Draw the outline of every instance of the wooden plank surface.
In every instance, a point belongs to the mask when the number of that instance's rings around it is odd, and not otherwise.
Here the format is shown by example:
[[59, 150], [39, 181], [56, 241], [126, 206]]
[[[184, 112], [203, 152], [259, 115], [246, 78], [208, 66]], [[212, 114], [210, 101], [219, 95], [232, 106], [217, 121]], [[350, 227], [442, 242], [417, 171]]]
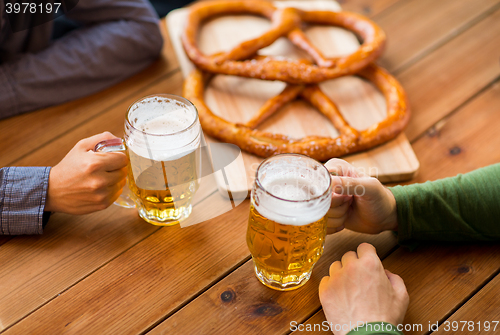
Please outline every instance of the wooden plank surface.
[[420, 173], [412, 182], [424, 182], [471, 171], [478, 168], [500, 162], [500, 138], [499, 134], [500, 124], [499, 108], [500, 104], [500, 82], [498, 79], [494, 84], [453, 114], [442, 120], [412, 145], [422, 165]]
[[[57, 214], [52, 217], [42, 236], [16, 237], [0, 247], [1, 268], [0, 272], [4, 277], [3, 286], [5, 290], [0, 291], [0, 317], [3, 327], [7, 327], [29, 312], [39, 307], [55, 296], [97, 269], [158, 229], [139, 218], [134, 210], [127, 210], [113, 206], [103, 211], [87, 216], [74, 216]], [[17, 161], [16, 165], [54, 165], [71, 149], [78, 140], [86, 136], [108, 130], [120, 136], [123, 131], [123, 120], [126, 109], [137, 97], [132, 96], [111, 108], [82, 126], [71, 131]], [[178, 88], [177, 82], [182, 79], [177, 71], [177, 75], [171, 76], [169, 80], [140, 90], [140, 96], [166, 91], [173, 92]], [[11, 263], [15, 266], [15, 271], [7, 265]], [[43, 281], [37, 280], [38, 276], [43, 276]], [[104, 243], [110, 244], [106, 249]], [[94, 252], [93, 258], [88, 256]]]
[[136, 215], [135, 210], [112, 207], [104, 211], [85, 216], [73, 216], [61, 214], [56, 214], [50, 221], [43, 234], [39, 236], [31, 236], [15, 237], [0, 247], [0, 281], [2, 289], [0, 293], [0, 331], [10, 326], [28, 314], [56, 297], [61, 293], [158, 229], [157, 227], [147, 224]]
[[[481, 94], [450, 117], [442, 121], [440, 125], [434, 128], [425, 136], [418, 140], [412, 145], [422, 165], [418, 177], [411, 182], [421, 182], [442, 178], [460, 173], [465, 173], [481, 167], [500, 162], [500, 153], [497, 149], [500, 145], [498, 109], [500, 105], [500, 83], [498, 81]], [[409, 294], [420, 298], [416, 301], [411, 299], [409, 312], [410, 318], [407, 322], [427, 322], [431, 316], [437, 321], [446, 317], [453, 309], [462, 303], [463, 295], [458, 294], [453, 295], [454, 301], [448, 300], [450, 289], [445, 286], [451, 284], [440, 274], [434, 274], [435, 278], [429, 288], [433, 292], [420, 292], [421, 287]], [[390, 269], [401, 275], [406, 271], [409, 276], [402, 276], [409, 288], [413, 286], [417, 287], [426, 272], [432, 273], [429, 269], [447, 269], [454, 259], [466, 260], [470, 256], [462, 253], [463, 247], [451, 248], [460, 254], [450, 254], [445, 247], [440, 251], [438, 246], [437, 254], [441, 255], [433, 261], [438, 263], [433, 266], [425, 267], [427, 259], [431, 259], [428, 252], [417, 250], [405, 259], [394, 260], [389, 262], [403, 266], [407, 264], [408, 268]], [[483, 281], [500, 268], [500, 259], [490, 260], [478, 271], [466, 271], [462, 269], [469, 276], [478, 276], [473, 279], [475, 283]], [[489, 258], [490, 253], [498, 253], [497, 249], [475, 247], [472, 251], [478, 261]], [[320, 324], [325, 321], [324, 312], [320, 311], [306, 322], [311, 325]], [[425, 299], [428, 295], [440, 304], [434, 304]], [[442, 257], [443, 250], [448, 252], [447, 257]], [[466, 286], [469, 293], [474, 289], [470, 286]], [[413, 263], [420, 262], [421, 269]], [[427, 314], [419, 314], [420, 311], [428, 311]], [[442, 301], [449, 301], [447, 306]], [[398, 250], [399, 254], [405, 251]], [[383, 265], [388, 265], [386, 260]]]
[[[280, 93], [286, 85], [282, 82], [264, 81], [231, 76], [216, 76], [206, 90], [206, 102], [215, 114], [235, 123], [246, 123], [266, 101]], [[356, 129], [363, 130], [384, 119], [386, 115], [384, 98], [371, 84], [356, 77], [345, 77], [320, 84], [321, 89], [336, 103], [347, 122]], [[418, 162], [404, 135], [375, 149], [358, 154], [350, 155], [346, 159], [369, 174], [373, 172], [381, 181], [394, 181], [410, 179], [418, 169]], [[339, 133], [326, 118], [303, 101], [295, 101], [286, 106], [259, 126], [259, 130], [282, 134], [295, 138], [315, 135], [335, 138]], [[207, 54], [213, 54], [230, 48], [244, 41], [260, 35], [270, 27], [267, 20], [255, 17], [225, 16], [206, 23], [200, 31], [200, 49]], [[351, 53], [360, 46], [354, 34], [341, 29], [329, 27], [312, 27], [305, 32], [313, 43], [319, 47], [325, 55], [332, 57]], [[170, 13], [167, 17], [169, 33], [183, 73], [186, 77], [192, 70], [194, 66], [187, 58], [180, 42], [180, 35], [189, 9], [181, 9]], [[288, 40], [282, 39], [260, 52], [264, 54], [294, 58], [305, 58], [304, 53], [299, 51]], [[300, 8], [315, 8], [329, 10], [340, 10], [334, 2], [316, 1], [275, 2], [276, 6], [290, 5]], [[253, 183], [256, 169], [248, 168], [242, 181], [231, 187], [245, 197]], [[256, 167], [263, 159], [245, 152], [243, 156], [247, 167]], [[235, 176], [244, 175], [242, 170], [229, 170], [228, 174]], [[221, 183], [220, 187], [224, 189], [226, 185]]]
[[289, 331], [291, 320], [301, 322], [317, 310], [320, 304], [318, 294], [319, 283], [322, 277], [328, 273], [329, 267], [332, 262], [340, 259], [343, 254], [349, 250], [355, 250], [361, 242], [368, 241], [377, 247], [379, 254], [383, 257], [388, 254], [395, 244], [395, 237], [389, 232], [375, 236], [371, 236], [345, 231], [333, 236], [328, 236], [323, 254], [314, 269], [310, 280], [300, 289], [287, 292], [281, 292], [268, 288], [260, 283], [255, 276], [253, 262], [249, 261], [205, 292], [189, 304], [156, 327], [150, 334], [216, 334], [222, 332], [229, 334], [284, 334]]
[[[404, 248], [400, 248], [391, 254], [383, 261], [384, 267], [401, 276], [405, 282], [410, 298], [410, 304], [403, 324], [422, 325], [420, 329], [416, 328], [404, 331], [404, 335], [429, 334], [429, 323], [442, 322], [452, 312], [464, 303], [469, 297], [475, 293], [477, 287], [482, 285], [500, 270], [500, 245], [456, 245], [454, 246], [420, 246], [416, 251], [411, 252]], [[310, 327], [314, 330], [314, 324], [322, 324], [326, 319], [322, 310], [305, 322], [303, 327]], [[308, 334], [323, 334], [327, 332], [321, 331], [308, 332]], [[296, 331], [291, 334], [298, 334], [304, 332]]]
[[[0, 304], [0, 319], [3, 329], [19, 319], [25, 318], [10, 329], [9, 333], [40, 333], [125, 332], [136, 333], [150, 329], [173, 313], [173, 317], [184, 311], [182, 307], [233, 270], [246, 271], [248, 256], [243, 236], [249, 207], [246, 202], [221, 218], [209, 222], [217, 226], [215, 234], [208, 223], [170, 233], [163, 229], [149, 236], [146, 232], [152, 227], [135, 218], [131, 221], [121, 209], [111, 209], [88, 216], [78, 218], [57, 214], [50, 222], [45, 235], [38, 237], [0, 238], [0, 259], [7, 255], [12, 261], [0, 282], [6, 278], [18, 294], [8, 296], [9, 302]], [[461, 0], [449, 5], [448, 9], [463, 19], [447, 18], [438, 22], [439, 38], [423, 35], [434, 33], [432, 26], [426, 26], [406, 15], [409, 19], [387, 32], [394, 37], [388, 43], [399, 43], [408, 36], [396, 33], [400, 29], [425, 38], [425, 43], [415, 40], [418, 47], [409, 54], [403, 48], [388, 49], [383, 61], [390, 60], [409, 93], [416, 119], [408, 133], [415, 140], [414, 147], [423, 169], [415, 181], [441, 178], [500, 161], [498, 150], [498, 83], [490, 84], [498, 75], [498, 11], [489, 15], [491, 1], [478, 1], [475, 9], [468, 0]], [[147, 91], [140, 73], [136, 83], [131, 79], [117, 89], [111, 89], [96, 102], [90, 97], [66, 105], [68, 109], [42, 111], [11, 119], [0, 121], [0, 137], [5, 145], [0, 153], [0, 164], [12, 164], [15, 160], [24, 165], [39, 165], [54, 164], [80, 139], [102, 130], [111, 130], [120, 133], [123, 126], [123, 115], [127, 105], [125, 97], [112, 98], [123, 90], [129, 92], [128, 98], [133, 101]], [[344, 6], [372, 6], [376, 21], [382, 24], [397, 19], [399, 6], [418, 11], [423, 18], [435, 9], [444, 13], [447, 9], [437, 2], [429, 5], [428, 12], [413, 0], [378, 0], [367, 4], [366, 0], [347, 1]], [[286, 302], [288, 310], [296, 300], [307, 309], [298, 319], [304, 321], [317, 310], [317, 295], [310, 304], [304, 297], [271, 299], [269, 295], [264, 295], [244, 317], [250, 328], [254, 318], [265, 320], [266, 327], [274, 320], [275, 306]], [[443, 279], [460, 288], [459, 296], [466, 300], [471, 288], [492, 269], [490, 249], [482, 248], [484, 255], [472, 252], [475, 264], [482, 264], [478, 277], [475, 268], [462, 268], [454, 279]], [[486, 297], [495, 297], [500, 289], [497, 282], [491, 282], [465, 305], [455, 313], [461, 318], [470, 315], [480, 321], [496, 315], [486, 307], [496, 305]], [[162, 92], [180, 93], [181, 79], [178, 71], [174, 77], [164, 74], [151, 83]], [[196, 299], [205, 299], [202, 306], [212, 299], [218, 303], [225, 288], [218, 284]], [[456, 301], [439, 295], [450, 294], [447, 287], [430, 291], [437, 298], [422, 309], [444, 300], [448, 311]], [[49, 130], [53, 123], [57, 137], [41, 133], [31, 134], [44, 118], [56, 120], [43, 125]], [[69, 116], [80, 118], [69, 130], [58, 121]], [[105, 115], [95, 121], [94, 114], [108, 99], [113, 102], [103, 110]], [[219, 264], [214, 265], [196, 261], [190, 251]], [[410, 256], [412, 261], [424, 264], [425, 259], [418, 251]], [[469, 256], [452, 255], [449, 251], [448, 258], [458, 264]], [[224, 244], [227, 238], [229, 249], [208, 250], [211, 245]], [[424, 298], [420, 289], [411, 292], [412, 302]], [[405, 257], [394, 259], [394, 267], [404, 266]], [[13, 283], [11, 275], [27, 285], [24, 289]], [[232, 228], [236, 233], [222, 233], [223, 224]], [[177, 68], [175, 57], [171, 53], [164, 56], [174, 59], [168, 63]], [[184, 271], [193, 276], [183, 285]], [[252, 292], [245, 291], [237, 297], [252, 297]], [[9, 323], [4, 326], [4, 311], [8, 311]], [[229, 305], [220, 315], [226, 315], [234, 305]], [[22, 147], [18, 153], [11, 149], [18, 144]], [[463, 10], [459, 6], [469, 6], [470, 14]], [[4, 137], [4, 130], [17, 130]], [[245, 280], [255, 279], [252, 272]], [[179, 247], [170, 250], [165, 244]], [[282, 322], [274, 328], [284, 329]], [[162, 256], [152, 257], [156, 250]], [[22, 133], [25, 126], [32, 130]], [[187, 229], [192, 229], [192, 233], [182, 233]], [[167, 68], [159, 66], [158, 73]], [[411, 281], [417, 283], [419, 274]], [[104, 238], [108, 245], [100, 245]], [[94, 115], [86, 119], [81, 115]], [[448, 267], [449, 272], [458, 271]], [[63, 238], [70, 237], [67, 243]]]
[[[439, 326], [439, 330], [431, 333], [434, 334], [491, 334], [500, 331], [500, 300], [497, 298], [500, 291], [500, 275], [497, 274], [493, 280], [492, 280], [443, 323]], [[467, 326], [464, 327], [464, 321], [467, 321]]]
[[431, 126], [464, 103], [497, 78], [500, 74], [500, 69], [498, 65], [498, 56], [500, 52], [500, 43], [498, 43], [498, 33], [500, 29], [500, 9], [486, 18], [407, 69], [397, 75], [408, 94], [413, 113], [408, 127], [405, 131], [411, 142]]
[[397, 73], [403, 68], [415, 62], [423, 56], [442, 45], [482, 19], [500, 4], [500, 0], [442, 0], [438, 1], [430, 0], [412, 0], [408, 1], [401, 1], [394, 5], [391, 10], [374, 18], [386, 33], [388, 42], [386, 50], [379, 63], [388, 69]]
[[136, 334], [147, 330], [160, 320], [188, 302], [198, 293], [217, 281], [248, 258], [248, 251], [245, 240], [246, 224], [248, 216], [248, 201], [241, 206], [244, 210], [234, 210], [210, 221], [183, 229], [178, 226], [162, 228], [102, 267], [6, 331], [5, 334], [61, 333], [65, 331], [71, 333]]
[[382, 13], [390, 7], [403, 0], [336, 0], [342, 6], [343, 10], [356, 12], [367, 16], [372, 17]]

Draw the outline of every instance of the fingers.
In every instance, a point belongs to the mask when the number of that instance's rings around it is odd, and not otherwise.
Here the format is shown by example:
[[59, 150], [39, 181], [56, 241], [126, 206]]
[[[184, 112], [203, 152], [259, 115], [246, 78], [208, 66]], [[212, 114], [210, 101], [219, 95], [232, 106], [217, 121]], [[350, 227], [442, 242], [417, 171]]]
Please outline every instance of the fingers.
[[334, 207], [333, 206], [329, 209], [327, 214], [328, 216], [328, 218], [340, 218], [344, 216], [347, 212], [350, 206], [351, 203], [348, 198], [347, 201], [338, 206]]
[[328, 218], [327, 221], [327, 233], [330, 234], [338, 232], [344, 229], [345, 225], [344, 224], [346, 220], [347, 216], [347, 214], [346, 213], [343, 217], [337, 218]]
[[391, 284], [395, 291], [400, 297], [405, 297], [403, 296], [408, 295], [406, 287], [402, 278], [398, 275], [393, 273], [386, 269], [385, 268], [385, 272]]
[[327, 227], [327, 235], [335, 234], [336, 233], [341, 231], [346, 227], [343, 224], [337, 227]]
[[77, 143], [76, 147], [85, 151], [93, 150], [96, 144], [102, 141], [117, 138], [116, 136], [115, 136], [111, 133], [106, 131], [106, 132], [101, 133], [81, 140]]
[[375, 247], [374, 246], [370, 244], [365, 242], [365, 243], [360, 244], [357, 249], [357, 253], [359, 258], [365, 257], [369, 256], [368, 257], [376, 256], [378, 258]]
[[330, 276], [334, 276], [336, 271], [340, 270], [342, 267], [342, 263], [340, 261], [336, 261], [332, 263], [329, 269], [329, 274]]
[[352, 197], [334, 193], [333, 192], [332, 197], [331, 206], [329, 207], [334, 208], [340, 206], [344, 203], [350, 200]]
[[333, 193], [337, 195], [348, 196], [363, 196], [371, 185], [374, 178], [367, 177], [359, 178], [344, 177], [332, 176], [332, 181], [334, 186], [333, 189]]
[[348, 196], [333, 194], [331, 206], [327, 214], [327, 234], [332, 234], [340, 231], [344, 229], [344, 224], [347, 219], [350, 207], [353, 198]]
[[344, 224], [347, 218], [350, 203], [346, 202], [340, 206], [334, 208], [330, 208], [327, 214], [327, 232], [330, 234], [341, 230], [344, 228]]
[[106, 172], [106, 186], [113, 186], [117, 184], [121, 185], [121, 184], [125, 182], [125, 179], [127, 175], [127, 170], [126, 168], [122, 168], [111, 172]]
[[125, 185], [125, 179], [124, 181], [119, 183], [116, 191], [111, 197], [111, 203], [115, 202], [122, 193], [123, 189], [123, 188]]
[[330, 278], [329, 276], [324, 276], [326, 277], [323, 277], [320, 283], [319, 288], [319, 292], [320, 300], [327, 287], [328, 287], [328, 283]]
[[362, 177], [367, 175], [362, 172], [357, 170], [355, 167], [344, 160], [336, 158], [329, 160], [325, 165], [330, 172], [336, 175], [340, 176], [357, 177]]
[[353, 251], [349, 251], [343, 255], [341, 260], [342, 266], [343, 267], [350, 263], [350, 262], [354, 261], [358, 259], [357, 253]]
[[346, 201], [347, 201], [353, 197], [351, 196], [342, 194], [343, 185], [342, 183], [342, 179], [336, 176], [332, 176], [331, 178], [332, 184], [332, 198], [331, 207], [335, 207], [339, 206]]
[[125, 153], [119, 152], [98, 153], [92, 152], [87, 153], [95, 156], [94, 157], [98, 162], [103, 170], [108, 172], [112, 172], [126, 167], [128, 163], [128, 159]]

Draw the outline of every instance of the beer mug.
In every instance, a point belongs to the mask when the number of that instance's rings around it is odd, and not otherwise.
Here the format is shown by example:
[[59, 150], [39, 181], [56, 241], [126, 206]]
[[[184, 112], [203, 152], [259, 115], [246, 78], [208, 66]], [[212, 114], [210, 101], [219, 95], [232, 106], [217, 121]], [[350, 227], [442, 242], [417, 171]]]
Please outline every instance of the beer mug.
[[332, 191], [332, 184], [329, 172], [325, 166], [313, 159], [306, 156], [295, 154], [280, 154], [264, 160], [258, 167], [254, 185], [252, 189], [249, 222], [247, 232], [247, 243], [253, 259], [256, 276], [265, 285], [271, 288], [283, 291], [299, 288], [309, 280], [313, 268], [323, 252], [327, 223], [327, 213], [331, 205]]
[[145, 97], [134, 102], [128, 109], [125, 120], [125, 132], [124, 139], [103, 141], [96, 146], [95, 151], [125, 151], [129, 159], [127, 182], [128, 190], [124, 189], [122, 196], [116, 203], [127, 208], [128, 196], [132, 199], [141, 218], [150, 223], [163, 226], [174, 225], [187, 218], [192, 210], [191, 200], [199, 186], [198, 181], [201, 174], [200, 149], [201, 135], [201, 128], [195, 106], [186, 99], [175, 95], [165, 94], [158, 94]]

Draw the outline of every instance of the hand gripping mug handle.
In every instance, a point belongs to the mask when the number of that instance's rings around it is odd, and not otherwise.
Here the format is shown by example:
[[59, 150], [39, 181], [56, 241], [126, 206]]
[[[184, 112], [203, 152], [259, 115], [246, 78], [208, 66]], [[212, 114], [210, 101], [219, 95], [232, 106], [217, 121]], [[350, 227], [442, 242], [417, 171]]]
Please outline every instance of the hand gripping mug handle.
[[[94, 149], [94, 152], [126, 152], [126, 147], [122, 138], [117, 138], [115, 139], [107, 140], [97, 143]], [[122, 193], [119, 197], [114, 203], [116, 205], [121, 207], [130, 208], [135, 208], [135, 202], [133, 201], [132, 194], [128, 186], [128, 181], [123, 189]]]

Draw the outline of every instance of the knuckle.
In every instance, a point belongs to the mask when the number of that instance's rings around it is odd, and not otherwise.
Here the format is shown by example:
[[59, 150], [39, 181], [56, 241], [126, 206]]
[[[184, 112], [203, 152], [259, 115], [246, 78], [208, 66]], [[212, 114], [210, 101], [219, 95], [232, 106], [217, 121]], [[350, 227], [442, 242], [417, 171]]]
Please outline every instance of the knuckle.
[[95, 202], [96, 207], [100, 210], [106, 209], [108, 207], [113, 203], [113, 201], [109, 195], [105, 193], [100, 193], [102, 194], [97, 195], [95, 199], [96, 204]]
[[95, 207], [99, 210], [103, 210], [109, 207], [110, 204], [105, 203], [101, 203], [99, 204]]
[[333, 269], [334, 270], [338, 268], [340, 264], [340, 261], [337, 261], [333, 262], [330, 266], [330, 271], [331, 273]]
[[370, 256], [362, 257], [362, 259], [363, 265], [370, 269], [377, 269], [381, 267], [381, 263], [378, 257], [369, 255]]
[[119, 183], [119, 187], [120, 189], [124, 187], [125, 187], [126, 183], [126, 179], [124, 177]]
[[[104, 180], [100, 178], [94, 178], [89, 182], [90, 190], [94, 192], [95, 192], [100, 190], [106, 186], [106, 184]], [[98, 196], [102, 196], [99, 194], [95, 195]]]
[[90, 174], [98, 171], [101, 167], [98, 161], [94, 159], [90, 160], [84, 165], [84, 170], [85, 172]]

